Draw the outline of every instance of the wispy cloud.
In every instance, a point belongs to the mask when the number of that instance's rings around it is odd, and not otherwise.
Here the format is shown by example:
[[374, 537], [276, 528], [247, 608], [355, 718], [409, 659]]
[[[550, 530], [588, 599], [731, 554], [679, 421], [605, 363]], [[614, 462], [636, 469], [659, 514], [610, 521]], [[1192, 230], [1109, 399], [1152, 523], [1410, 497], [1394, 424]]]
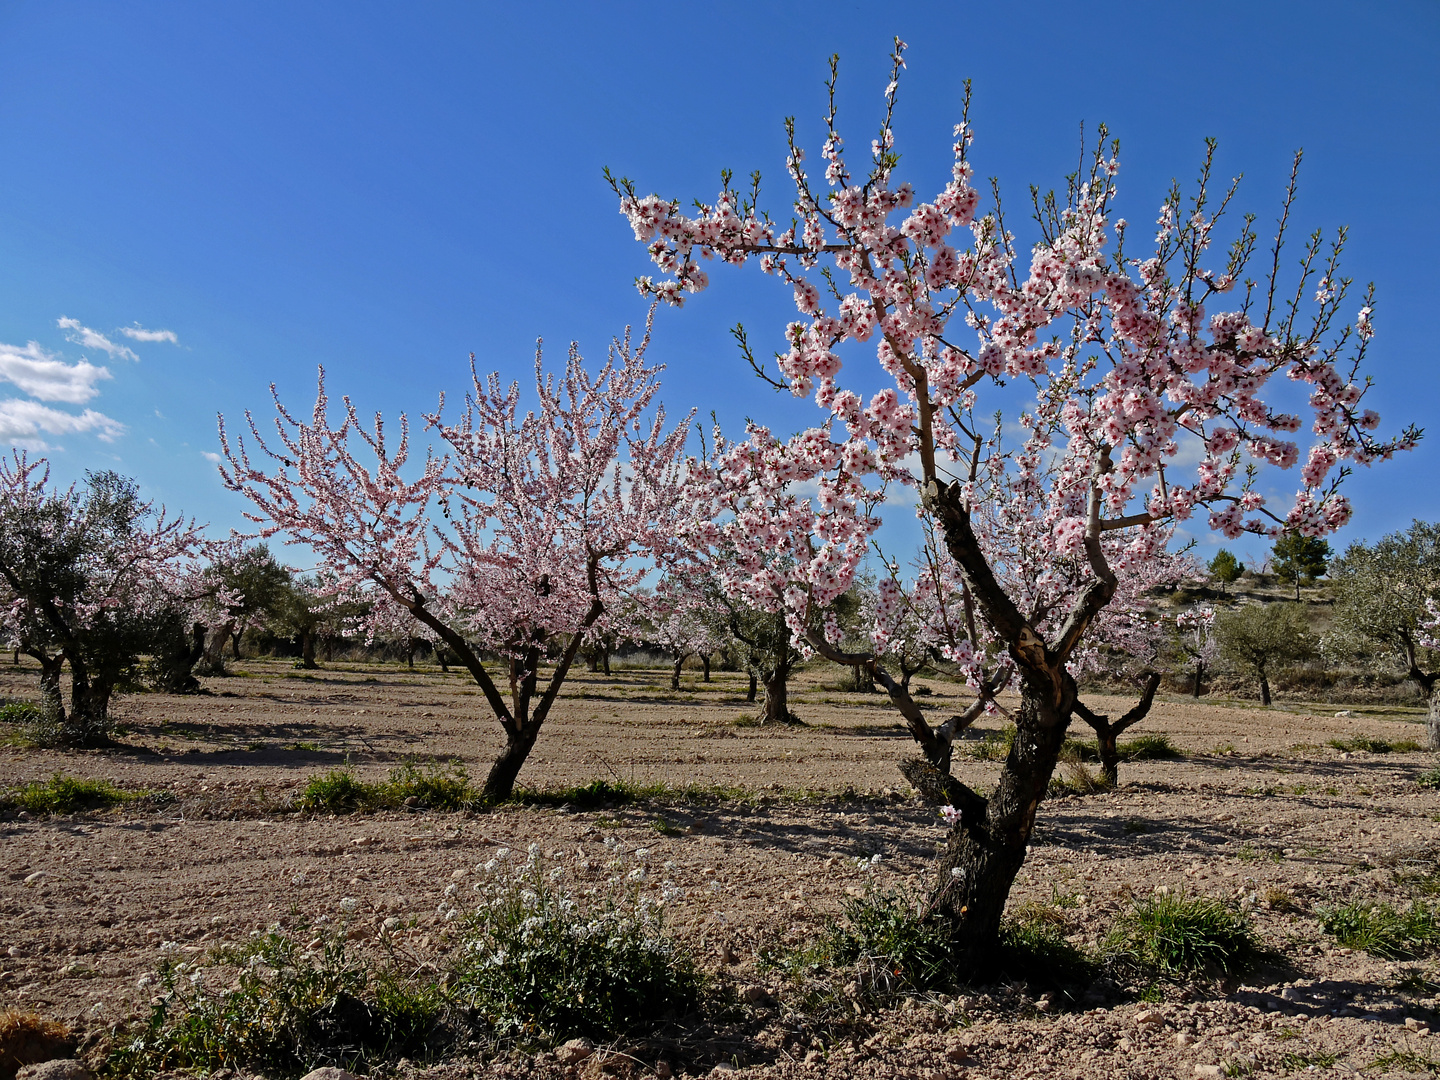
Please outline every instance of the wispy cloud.
[[133, 340], [148, 343], [166, 342], [178, 345], [178, 337], [174, 331], [159, 329], [145, 329], [137, 323], [133, 326], [120, 328], [119, 333]]
[[7, 443], [18, 448], [40, 452], [50, 449], [42, 435], [60, 436], [69, 434], [94, 433], [103, 441], [112, 442], [126, 431], [124, 425], [94, 410], [86, 410], [79, 415], [67, 413], [32, 401], [16, 399], [0, 400], [0, 443]]
[[65, 335], [68, 340], [85, 348], [104, 351], [112, 358], [122, 357], [134, 361], [139, 361], [138, 355], [127, 346], [113, 342], [103, 334], [81, 324], [77, 319], [62, 317], [57, 320], [57, 326], [67, 331]]
[[218, 453], [206, 451], [202, 451], [201, 456], [208, 461], [217, 465], [221, 463], [223, 459]]
[[23, 347], [0, 343], [0, 380], [10, 382], [26, 393], [41, 400], [82, 404], [98, 394], [97, 382], [112, 378], [107, 368], [94, 366], [87, 361], [72, 365], [45, 351], [32, 340]]

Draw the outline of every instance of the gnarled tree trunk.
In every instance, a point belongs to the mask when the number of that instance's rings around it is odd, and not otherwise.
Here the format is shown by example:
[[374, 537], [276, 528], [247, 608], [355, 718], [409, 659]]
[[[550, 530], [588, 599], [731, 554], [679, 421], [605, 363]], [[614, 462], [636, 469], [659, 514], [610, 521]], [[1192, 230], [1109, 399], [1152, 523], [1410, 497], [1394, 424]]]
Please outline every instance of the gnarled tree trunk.
[[747, 703], [752, 703], [756, 701], [758, 688], [758, 677], [756, 672], [752, 670], [748, 672], [748, 685], [745, 699]]
[[774, 723], [787, 724], [794, 723], [796, 718], [788, 709], [788, 667], [783, 665], [768, 674], [764, 681], [764, 705], [762, 722], [767, 724]]
[[215, 675], [224, 675], [224, 647], [230, 639], [235, 625], [235, 620], [229, 620], [218, 629], [210, 631], [208, 640], [202, 635], [201, 640], [205, 642], [201, 664], [202, 674]]
[[977, 805], [961, 806], [961, 822], [951, 830], [939, 866], [939, 878], [931, 908], [947, 919], [963, 950], [962, 965], [974, 971], [982, 971], [998, 943], [1001, 921], [1011, 888], [1024, 861], [1038, 806], [1045, 794], [1068, 728], [1074, 701], [1073, 682], [1057, 701], [1054, 684], [1026, 672], [1021, 679], [1021, 702], [1016, 718], [1016, 735], [993, 792]]

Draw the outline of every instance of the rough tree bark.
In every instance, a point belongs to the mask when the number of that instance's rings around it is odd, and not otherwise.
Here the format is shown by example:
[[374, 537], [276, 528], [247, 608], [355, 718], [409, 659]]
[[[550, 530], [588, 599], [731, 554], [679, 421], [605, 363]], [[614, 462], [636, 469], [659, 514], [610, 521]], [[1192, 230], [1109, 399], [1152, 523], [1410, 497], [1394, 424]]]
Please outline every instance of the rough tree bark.
[[1415, 643], [1407, 633], [1402, 639], [1406, 659], [1408, 663], [1408, 677], [1412, 679], [1421, 687], [1427, 698], [1427, 745], [1429, 749], [1440, 750], [1440, 672], [1426, 672], [1419, 665], [1419, 655]]
[[791, 724], [798, 721], [788, 708], [788, 687], [789, 663], [780, 663], [769, 671], [763, 680], [764, 694], [763, 723]]
[[202, 656], [200, 661], [202, 674], [211, 675], [224, 675], [224, 647], [231, 638], [235, 625], [235, 620], [231, 619], [226, 622], [218, 629], [209, 632], [208, 638], [202, 637], [204, 643]]

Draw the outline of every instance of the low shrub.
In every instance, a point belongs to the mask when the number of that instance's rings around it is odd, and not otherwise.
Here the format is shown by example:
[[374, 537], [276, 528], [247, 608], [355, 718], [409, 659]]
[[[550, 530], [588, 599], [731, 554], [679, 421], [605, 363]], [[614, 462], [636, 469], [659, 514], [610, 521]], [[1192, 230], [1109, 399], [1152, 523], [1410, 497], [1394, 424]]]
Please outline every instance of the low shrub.
[[1052, 777], [1047, 788], [1047, 794], [1051, 796], [1074, 795], [1087, 795], [1110, 791], [1111, 787], [1102, 776], [1092, 772], [1077, 760], [1060, 763], [1059, 769], [1060, 775]]
[[843, 918], [821, 940], [795, 958], [809, 968], [842, 968], [853, 974], [866, 990], [884, 997], [903, 992], [940, 992], [954, 989], [957, 982], [953, 959], [953, 941], [943, 924], [923, 917], [917, 898], [894, 892], [881, 892], [871, 889], [862, 896], [848, 899], [843, 903]]
[[88, 810], [107, 809], [133, 799], [135, 795], [121, 790], [108, 780], [71, 777], [57, 772], [48, 781], [36, 781], [11, 789], [0, 796], [0, 807], [21, 809], [38, 814], [69, 814]]
[[0, 704], [0, 723], [15, 728], [15, 735], [8, 741], [32, 744], [44, 748], [60, 747], [66, 744], [67, 732], [59, 713], [51, 703], [19, 700], [8, 700]]
[[393, 770], [385, 786], [385, 797], [396, 805], [418, 805], [429, 809], [447, 811], [473, 809], [481, 803], [480, 793], [470, 782], [466, 769], [457, 761], [444, 766], [432, 762], [423, 769], [414, 762], [408, 762]]
[[609, 888], [582, 904], [560, 885], [563, 868], [545, 872], [533, 845], [528, 860], [512, 871], [498, 864], [491, 879], [480, 885], [476, 912], [465, 933], [464, 956], [455, 974], [455, 995], [470, 1009], [485, 1017], [496, 1036], [527, 1042], [550, 1043], [582, 1035], [601, 1041], [651, 1031], [667, 1020], [677, 1020], [697, 1007], [702, 981], [691, 957], [663, 932], [663, 903], [637, 893], [646, 873], [642, 864], [611, 878]]
[[1093, 981], [1098, 970], [1095, 958], [1065, 938], [1066, 923], [1048, 916], [1021, 913], [1020, 917], [1009, 919], [1002, 925], [999, 967], [1010, 977], [1036, 985], [1072, 988], [1083, 987]]
[[161, 995], [144, 1027], [115, 1036], [105, 1070], [114, 1077], [145, 1079], [161, 1071], [212, 1072], [221, 1068], [292, 1077], [326, 1065], [364, 1072], [384, 1060], [432, 1058], [455, 1040], [445, 1021], [449, 1010], [445, 995], [433, 981], [364, 963], [347, 952], [344, 927], [326, 937], [316, 950], [299, 944], [308, 929], [303, 927], [291, 935], [274, 929], [245, 948], [219, 958], [222, 965], [240, 968], [238, 980], [228, 989], [211, 989], [225, 979], [218, 965], [165, 964], [160, 971]]
[[1416, 901], [1406, 910], [1402, 911], [1387, 903], [1358, 901], [1323, 910], [1319, 913], [1321, 925], [1341, 946], [1360, 949], [1382, 958], [1399, 959], [1417, 955], [1440, 943], [1440, 913], [1424, 902]]
[[1211, 972], [1227, 974], [1243, 972], [1258, 958], [1259, 946], [1247, 918], [1224, 902], [1210, 897], [1188, 897], [1172, 894], [1156, 894], [1135, 900], [1132, 910], [1121, 918], [1106, 942], [1106, 952], [1116, 963], [1131, 964], [1169, 977]]
[[33, 702], [16, 700], [0, 703], [0, 723], [24, 725], [37, 721], [43, 714], [41, 706]]

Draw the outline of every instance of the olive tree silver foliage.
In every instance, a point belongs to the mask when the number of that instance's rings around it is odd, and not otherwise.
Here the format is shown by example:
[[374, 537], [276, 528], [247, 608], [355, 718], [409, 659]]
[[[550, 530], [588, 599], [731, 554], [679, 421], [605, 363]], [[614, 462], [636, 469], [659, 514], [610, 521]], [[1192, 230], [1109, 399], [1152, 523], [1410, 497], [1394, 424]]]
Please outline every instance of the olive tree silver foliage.
[[1309, 659], [1317, 652], [1317, 642], [1302, 607], [1298, 604], [1284, 603], [1249, 604], [1217, 616], [1215, 626], [1221, 656], [1234, 665], [1254, 675], [1259, 681], [1262, 705], [1272, 705], [1270, 677], [1285, 666]]
[[1431, 749], [1440, 749], [1440, 653], [1425, 647], [1427, 622], [1434, 621], [1426, 602], [1440, 600], [1440, 525], [1415, 520], [1408, 531], [1394, 533], [1372, 544], [1356, 542], [1332, 565], [1331, 576], [1336, 592], [1335, 635], [1380, 646], [1422, 689], [1428, 701], [1427, 740]]

